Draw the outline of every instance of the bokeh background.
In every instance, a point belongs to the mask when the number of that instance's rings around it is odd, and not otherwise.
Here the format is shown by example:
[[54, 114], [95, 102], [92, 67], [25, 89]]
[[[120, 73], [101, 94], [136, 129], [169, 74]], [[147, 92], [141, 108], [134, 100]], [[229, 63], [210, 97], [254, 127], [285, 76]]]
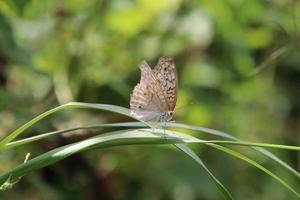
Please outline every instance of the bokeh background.
[[[145, 59], [153, 67], [160, 56], [167, 55], [174, 57], [179, 75], [179, 93], [175, 121], [221, 130], [246, 140], [260, 142], [296, 145], [300, 144], [300, 44], [299, 36], [300, 26], [300, 1], [284, 0], [205, 0], [198, 1], [176, 0], [111, 0], [72, 0], [68, 1], [48, 0], [1, 0], [0, 5], [0, 137], [3, 137], [35, 116], [58, 105], [71, 101], [112, 104], [129, 107], [130, 93], [140, 77], [138, 63]], [[220, 195], [204, 171], [189, 158], [169, 146], [144, 146], [138, 145], [109, 148], [79, 154], [26, 176], [11, 190], [0, 193], [0, 199], [188, 199], [221, 199]], [[295, 199], [290, 193], [270, 177], [241, 161], [201, 145], [196, 144], [193, 148], [213, 172], [230, 190], [237, 199]], [[28, 131], [23, 137], [58, 129], [96, 123], [129, 121], [128, 118], [114, 114], [79, 110], [60, 112], [42, 121]], [[35, 156], [54, 148], [99, 133], [83, 131], [61, 136], [12, 150], [0, 152], [0, 173], [4, 172], [23, 162], [26, 152]], [[257, 160], [296, 188], [300, 187], [298, 179], [277, 164], [246, 148], [233, 148]], [[300, 166], [300, 153], [282, 150], [272, 151], [299, 172]], [[208, 138], [203, 134], [190, 132], [202, 138]]]

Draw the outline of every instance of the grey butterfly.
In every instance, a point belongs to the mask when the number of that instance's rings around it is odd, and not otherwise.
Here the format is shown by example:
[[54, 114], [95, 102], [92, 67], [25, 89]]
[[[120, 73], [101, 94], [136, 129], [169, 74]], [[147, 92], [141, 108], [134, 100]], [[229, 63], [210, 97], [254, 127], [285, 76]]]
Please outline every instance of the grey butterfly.
[[175, 114], [174, 109], [176, 105], [178, 85], [178, 79], [177, 74], [176, 67], [172, 58], [168, 56], [164, 56], [159, 59], [157, 64], [153, 70], [152, 70], [148, 64], [144, 61], [140, 63], [139, 67], [141, 71], [141, 77], [140, 82], [135, 87], [131, 95], [130, 103], [131, 115], [145, 121], [156, 120], [163, 122], [170, 121]]

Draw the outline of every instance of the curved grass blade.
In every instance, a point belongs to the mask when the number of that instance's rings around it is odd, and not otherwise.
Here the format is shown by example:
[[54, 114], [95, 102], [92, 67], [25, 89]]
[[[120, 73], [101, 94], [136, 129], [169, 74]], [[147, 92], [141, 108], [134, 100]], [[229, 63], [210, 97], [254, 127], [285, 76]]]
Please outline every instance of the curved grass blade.
[[232, 150], [217, 144], [207, 143], [207, 145], [224, 152], [235, 157], [244, 161], [254, 166], [259, 169], [265, 173], [269, 175], [276, 180], [285, 187], [298, 197], [300, 200], [300, 194], [295, 190], [288, 184], [276, 175], [258, 163], [251, 159], [238, 152]]
[[275, 144], [265, 143], [250, 142], [244, 141], [238, 140], [240, 141], [236, 141], [220, 140], [208, 140], [206, 141], [207, 143], [222, 144], [234, 145], [243, 146], [259, 147], [270, 148], [280, 149], [289, 150], [300, 151], [300, 146], [284, 145]]
[[[167, 134], [169, 138], [170, 136], [174, 137], [175, 136], [181, 138], [184, 142], [185, 143], [203, 143], [207, 145], [222, 151], [226, 153], [227, 150], [228, 152], [228, 154], [243, 160], [256, 167], [273, 178], [290, 191], [294, 194], [299, 198], [300, 196], [300, 194], [287, 183], [282, 179], [261, 165], [255, 161], [239, 153], [225, 147], [218, 145], [219, 144], [208, 143], [204, 140], [201, 140], [190, 135], [188, 135], [178, 132], [174, 131], [160, 130], [159, 134], [160, 133], [163, 139], [164, 138], [165, 138], [164, 134]], [[149, 132], [152, 130], [148, 130]], [[215, 148], [218, 147], [220, 148]]]
[[226, 188], [212, 173], [206, 166], [200, 158], [185, 144], [175, 144], [175, 146], [188, 155], [202, 167], [207, 173], [217, 187], [221, 193], [223, 195], [224, 199], [233, 199], [232, 195], [230, 193]]
[[129, 109], [123, 107], [105, 104], [93, 104], [87, 103], [73, 102], [69, 102], [71, 103], [64, 104], [60, 106], [54, 108], [39, 115], [17, 129], [0, 141], [0, 149], [6, 144], [11, 141], [27, 129], [39, 121], [47, 116], [56, 112], [63, 109], [70, 108], [75, 108], [96, 109], [109, 111], [117, 113], [124, 115], [126, 115], [132, 118], [130, 115]]
[[[79, 130], [91, 129], [100, 128], [124, 127], [122, 123], [113, 123], [109, 124], [98, 124], [83, 126], [65, 129], [54, 131], [49, 132], [26, 138], [11, 142], [7, 144], [2, 148], [5, 149], [16, 147], [33, 142], [48, 138], [49, 137], [56, 135], [74, 131]], [[207, 143], [224, 144], [234, 145], [245, 146], [262, 147], [269, 148], [273, 148], [289, 150], [293, 150], [300, 151], [300, 146], [282, 145], [266, 143], [257, 143], [244, 141], [238, 140], [240, 141], [224, 140], [202, 140]]]
[[[167, 126], [177, 128], [189, 129], [190, 130], [199, 131], [217, 136], [224, 138], [231, 139], [231, 140], [240, 141], [240, 139], [233, 136], [227, 133], [220, 131], [212, 129], [195, 126], [187, 125], [185, 124], [175, 123], [173, 127], [172, 123], [168, 123]], [[283, 161], [275, 155], [269, 151], [263, 148], [259, 147], [250, 147], [253, 149], [258, 152], [262, 153], [262, 154], [278, 163], [285, 168], [291, 172], [298, 178], [300, 179], [300, 173], [298, 172], [289, 165]]]
[[[8, 179], [11, 181], [18, 180], [23, 176], [32, 171], [49, 165], [59, 161], [75, 153], [93, 149], [97, 148], [101, 148], [118, 145], [141, 144], [172, 144], [180, 142], [181, 144], [185, 140], [190, 141], [194, 139], [187, 135], [184, 135], [187, 137], [174, 137], [174, 135], [169, 135], [167, 139], [160, 135], [165, 134], [163, 130], [156, 135], [151, 132], [147, 131], [135, 130], [129, 130], [127, 131], [117, 131], [105, 134], [88, 139], [83, 141], [68, 145], [52, 150], [37, 157], [31, 160], [0, 176], [0, 185], [5, 186]], [[193, 158], [196, 162], [202, 166], [211, 178], [223, 195], [225, 199], [233, 199], [231, 195], [225, 187], [209, 170], [195, 153], [186, 146], [178, 146], [180, 149]]]
[[[212, 129], [201, 127], [196, 126], [192, 125], [188, 125], [179, 123], [165, 123], [164, 125], [167, 127], [183, 129], [198, 131], [206, 133], [223, 138], [224, 138], [236, 141], [240, 141], [241, 140], [227, 133], [220, 131]], [[286, 169], [293, 173], [296, 177], [300, 179], [300, 173], [298, 172], [289, 165], [283, 161], [279, 158], [269, 151], [263, 148], [259, 147], [251, 147], [251, 148], [260, 153], [273, 160], [282, 166]], [[145, 125], [143, 123], [139, 122], [131, 122], [129, 123], [124, 123], [124, 126], [130, 126], [141, 127], [145, 127]]]
[[[128, 116], [134, 118], [130, 114], [130, 110], [126, 108], [118, 106], [103, 104], [93, 104], [87, 103], [71, 102], [66, 104], [65, 104], [52, 109], [36, 117], [17, 129], [2, 140], [0, 142], [0, 149], [2, 149], [5, 145], [23, 132], [37, 122], [47, 116], [62, 109], [69, 108], [84, 108], [104, 110], [114, 112]], [[239, 141], [239, 139], [228, 134], [223, 132], [207, 128], [200, 127], [183, 124], [177, 123], [164, 123], [165, 126], [169, 127], [187, 129], [191, 130], [200, 131], [221, 137], [233, 140]], [[280, 164], [295, 175], [300, 179], [300, 173], [295, 170], [290, 166], [286, 163], [270, 152], [265, 149], [258, 147], [252, 147], [252, 148], [270, 158], [276, 162]], [[140, 120], [138, 120], [142, 122], [134, 123], [138, 126], [146, 126], [146, 123], [149, 127], [149, 124]], [[135, 125], [132, 122], [131, 125]]]
[[6, 144], [5, 145], [2, 149], [7, 149], [20, 146], [44, 139], [49, 138], [49, 137], [61, 134], [75, 131], [79, 130], [92, 129], [99, 128], [120, 127], [120, 125], [116, 123], [117, 124], [99, 124], [83, 126], [71, 128], [63, 129], [40, 134], [35, 136], [30, 137], [14, 141], [11, 142]]
[[[61, 147], [58, 148], [45, 153], [25, 163], [20, 165], [14, 169], [0, 176], [0, 185], [10, 177], [11, 177], [11, 182], [22, 176], [32, 171], [46, 166], [54, 163], [75, 153], [91, 149], [109, 147], [118, 145], [141, 144], [166, 144], [189, 143], [203, 143], [209, 145], [213, 147], [218, 144], [207, 143], [203, 140], [201, 140], [190, 135], [184, 134], [179, 132], [164, 130], [157, 130], [153, 133], [153, 129], [141, 129], [137, 130], [117, 131], [101, 135], [90, 138], [83, 141]], [[271, 172], [270, 171], [262, 170], [276, 180], [288, 189], [298, 196], [300, 196], [296, 191], [283, 180]], [[259, 166], [260, 170], [264, 168], [251, 159], [251, 164], [255, 163], [257, 164], [253, 166]], [[244, 158], [245, 161], [249, 161], [249, 158], [240, 156], [240, 158]]]
[[[126, 140], [119, 143], [121, 145], [126, 143], [131, 144], [132, 141], [137, 143], [139, 138], [147, 140], [150, 135], [148, 137], [144, 132], [144, 134], [139, 131], [133, 130], [129, 131], [117, 131], [90, 138], [82, 141], [67, 145], [59, 147], [36, 157], [27, 161], [26, 163], [22, 164], [8, 172], [0, 176], [0, 185], [10, 177], [10, 180], [14, 180], [29, 173], [30, 172], [41, 168], [57, 162], [69, 156], [82, 151], [86, 149], [94, 147], [96, 144], [98, 149], [108, 144], [106, 142], [117, 140]], [[155, 139], [153, 140], [157, 142], [158, 135], [149, 139]], [[115, 144], [111, 144], [107, 146], [120, 145], [117, 141]], [[138, 136], [142, 134], [143, 137]], [[138, 142], [143, 143], [142, 140]], [[151, 141], [147, 142], [151, 143]]]

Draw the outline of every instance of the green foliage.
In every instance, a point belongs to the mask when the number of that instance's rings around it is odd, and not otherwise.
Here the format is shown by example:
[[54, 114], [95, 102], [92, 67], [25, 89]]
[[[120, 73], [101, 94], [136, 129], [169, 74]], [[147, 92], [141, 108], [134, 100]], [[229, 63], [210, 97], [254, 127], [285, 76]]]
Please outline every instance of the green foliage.
[[[72, 144], [60, 147], [47, 152], [27, 162], [28, 156], [25, 159], [24, 164], [20, 165], [12, 170], [0, 176], [1, 190], [11, 189], [16, 183], [20, 181], [21, 177], [34, 170], [50, 165], [76, 153], [92, 149], [124, 145], [137, 144], [176, 144], [174, 145], [192, 158], [205, 170], [223, 195], [224, 199], [232, 199], [232, 196], [219, 180], [214, 176], [202, 161], [189, 147], [180, 143], [203, 143], [247, 162], [261, 170], [272, 177], [293, 193], [300, 198], [300, 195], [288, 184], [283, 180], [261, 165], [249, 158], [239, 153], [225, 147], [219, 145], [216, 143], [266, 147], [295, 150], [300, 150], [300, 147], [293, 146], [269, 144], [233, 141], [214, 141], [200, 140], [189, 135], [163, 129], [157, 129], [153, 126], [152, 129], [146, 130], [148, 129], [125, 130], [111, 132], [97, 136]], [[84, 108], [105, 110], [129, 116], [130, 110], [117, 106], [102, 104], [75, 103], [77, 102], [62, 105], [52, 109], [38, 116], [14, 131], [0, 142], [0, 150], [10, 147], [10, 148], [20, 146], [55, 135], [80, 129], [82, 128], [75, 128], [48, 133], [43, 134], [22, 140], [8, 143], [36, 123], [47, 116], [64, 108]], [[223, 137], [232, 138], [232, 137], [225, 133], [219, 133], [218, 131], [205, 129], [200, 127], [194, 127], [187, 125], [169, 123], [168, 126], [179, 127], [189, 129], [207, 130], [205, 132]], [[277, 158], [269, 152], [263, 149], [259, 149], [261, 153], [271, 158], [275, 157], [275, 161], [279, 160], [281, 162], [288, 166], [287, 169], [291, 169], [288, 165]], [[110, 124], [98, 125], [98, 127], [115, 127], [124, 125], [133, 126], [127, 123], [124, 124]], [[94, 126], [82, 127], [83, 128], [96, 128], [95, 124]], [[142, 122], [146, 125], [151, 125], [146, 122]], [[296, 171], [296, 175], [300, 176]]]
[[[213, 186], [214, 182], [226, 198], [232, 196], [238, 199], [294, 199], [293, 188], [300, 189], [299, 174], [299, 150], [300, 86], [299, 25], [300, 2], [295, 0], [277, 1], [243, 0], [235, 1], [203, 0], [199, 1], [167, 0], [106, 1], [90, 0], [50, 1], [2, 0], [0, 4], [0, 136], [1, 140], [0, 171], [2, 175], [16, 169], [15, 166], [29, 166], [34, 172], [25, 176], [11, 189], [0, 193], [0, 199], [19, 199], [26, 196], [31, 199], [78, 199], [98, 197], [104, 199], [220, 199]], [[144, 59], [153, 65], [161, 55], [169, 55], [175, 58], [179, 75], [179, 94], [176, 111], [175, 123], [169, 125], [181, 133], [203, 139], [205, 145], [189, 144], [190, 150], [177, 146], [195, 161], [198, 165], [174, 152], [171, 145], [133, 145], [110, 148], [95, 147], [96, 150], [74, 155], [48, 167], [35, 171], [28, 162], [67, 145], [71, 145], [118, 130], [125, 131], [124, 127], [136, 130], [146, 125], [141, 123], [119, 123], [127, 120], [126, 110], [132, 89], [139, 80], [138, 63]], [[119, 105], [121, 110], [118, 115], [107, 112], [92, 112], [81, 109], [67, 111], [71, 108], [90, 107], [85, 104], [67, 103], [72, 101], [104, 103], [106, 111], [116, 111], [116, 107], [109, 105]], [[5, 176], [6, 187], [10, 187], [21, 177]], [[200, 170], [200, 165], [213, 181], [209, 182]], [[27, 163], [22, 163], [27, 152], [33, 156]], [[53, 112], [57, 113], [46, 120], [38, 121]], [[242, 160], [256, 167], [250, 168], [238, 161]], [[271, 176], [263, 176], [255, 169], [259, 169]], [[45, 111], [49, 111], [34, 120], [29, 120]], [[237, 158], [223, 157], [218, 151]], [[9, 135], [19, 124], [25, 124]], [[166, 141], [158, 138], [157, 144]], [[55, 112], [67, 108], [65, 112]], [[199, 132], [208, 134], [198, 136]], [[14, 139], [21, 134], [23, 138]], [[24, 136], [23, 132], [31, 127]], [[196, 124], [201, 126], [192, 126], [187, 124]], [[270, 152], [263, 148], [271, 148]]]

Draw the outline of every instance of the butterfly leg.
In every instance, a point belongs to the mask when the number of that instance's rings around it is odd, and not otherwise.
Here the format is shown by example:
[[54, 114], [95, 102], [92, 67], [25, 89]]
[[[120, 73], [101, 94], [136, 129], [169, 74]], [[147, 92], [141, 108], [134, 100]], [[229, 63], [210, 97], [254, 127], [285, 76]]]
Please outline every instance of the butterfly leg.
[[166, 121], [161, 118], [160, 117], [157, 121], [158, 126], [157, 126], [159, 130], [163, 130], [163, 131], [162, 135], [161, 135], [163, 139], [166, 139], [166, 133], [165, 129], [166, 125]]
[[[173, 125], [169, 123], [175, 123], [175, 120], [170, 120], [172, 121], [165, 121], [164, 125], [165, 127], [166, 129], [166, 127], [173, 128], [175, 127], [171, 126]], [[168, 133], [169, 139], [173, 138], [172, 134], [174, 134], [174, 133], [170, 128], [169, 130], [171, 134], [171, 135], [169, 134]], [[168, 126], [167, 124], [168, 122]], [[167, 140], [167, 137], [166, 138]]]
[[155, 131], [155, 125], [152, 123], [148, 123], [151, 129], [151, 133], [153, 133], [154, 135]]
[[163, 131], [164, 130], [163, 138], [166, 139], [166, 131], [165, 133], [166, 127], [166, 121], [164, 121]]
[[[151, 126], [151, 133], [155, 134], [155, 132], [157, 128], [158, 121], [152, 121], [151, 124], [150, 128]], [[149, 124], [150, 124], [150, 123], [149, 122]]]
[[153, 129], [151, 130], [153, 134], [154, 132], [155, 134], [155, 126], [150, 127]]
[[166, 122], [162, 116], [159, 118], [158, 124], [159, 122], [160, 124], [160, 129], [163, 129], [163, 136], [162, 134], [163, 139], [166, 139], [166, 131], [165, 130], [166, 126]]

